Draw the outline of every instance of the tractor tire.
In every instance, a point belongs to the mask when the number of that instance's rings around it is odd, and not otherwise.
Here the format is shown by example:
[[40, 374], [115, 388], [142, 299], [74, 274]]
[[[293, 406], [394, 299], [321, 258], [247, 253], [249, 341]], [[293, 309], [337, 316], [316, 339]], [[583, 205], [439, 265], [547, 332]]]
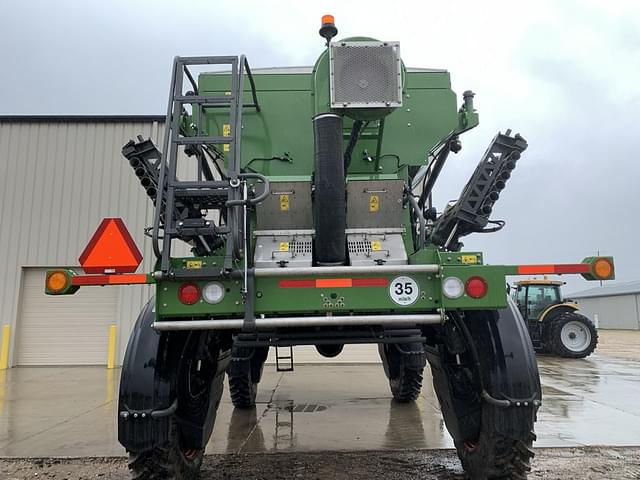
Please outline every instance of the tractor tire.
[[198, 480], [205, 449], [182, 449], [179, 444], [179, 438], [175, 422], [173, 421], [168, 445], [162, 448], [157, 448], [139, 453], [129, 452], [128, 466], [132, 480], [154, 480], [158, 479], [169, 480]]
[[590, 319], [576, 312], [565, 312], [549, 320], [547, 326], [545, 326], [545, 342], [546, 348], [550, 353], [561, 357], [570, 358], [584, 358], [592, 354], [596, 347], [598, 342], [598, 332]]
[[424, 366], [415, 365], [411, 365], [406, 355], [419, 354], [424, 355], [424, 351], [401, 353], [397, 349], [396, 345], [388, 345], [380, 344], [378, 348], [385, 373], [389, 381], [390, 389], [393, 397], [397, 402], [404, 403], [415, 401], [419, 396], [422, 388], [423, 378]]
[[501, 408], [484, 404], [482, 418], [483, 427], [476, 441], [454, 442], [458, 456], [469, 479], [506, 480], [526, 480], [531, 467], [530, 462], [534, 455], [532, 447], [536, 437], [533, 431], [519, 438], [512, 438], [502, 435], [495, 431], [496, 418], [502, 414]]
[[153, 297], [141, 312], [128, 343], [121, 375], [118, 411], [118, 439], [129, 455], [128, 467], [133, 480], [167, 479], [172, 480], [190, 480], [198, 478], [205, 447], [211, 436], [224, 387], [224, 376], [229, 360], [231, 338], [204, 331], [158, 333], [151, 328], [155, 318]]
[[230, 394], [232, 402], [235, 408], [246, 409], [254, 407], [257, 394], [258, 383], [253, 381], [251, 375], [250, 371], [243, 375], [236, 375], [228, 377]]
[[263, 368], [268, 354], [268, 348], [239, 348], [233, 347], [231, 359], [227, 372], [230, 394], [232, 402], [235, 408], [246, 409], [254, 407], [256, 399], [258, 387], [261, 377]]
[[[510, 394], [520, 398], [532, 397], [539, 399], [540, 387], [534, 351], [524, 322], [515, 307], [506, 314], [491, 312], [467, 312], [466, 318], [450, 317], [458, 332], [463, 332], [465, 350], [451, 352], [446, 345], [439, 346], [436, 353], [428, 350], [428, 357], [431, 364], [436, 394], [439, 400], [444, 421], [453, 438], [457, 453], [468, 478], [486, 480], [526, 480], [534, 454], [532, 446], [536, 437], [533, 431], [539, 400], [507, 406], [502, 404]], [[481, 389], [484, 384], [484, 388], [500, 389], [495, 398]], [[506, 350], [514, 357], [508, 359], [512, 364], [504, 364]]]

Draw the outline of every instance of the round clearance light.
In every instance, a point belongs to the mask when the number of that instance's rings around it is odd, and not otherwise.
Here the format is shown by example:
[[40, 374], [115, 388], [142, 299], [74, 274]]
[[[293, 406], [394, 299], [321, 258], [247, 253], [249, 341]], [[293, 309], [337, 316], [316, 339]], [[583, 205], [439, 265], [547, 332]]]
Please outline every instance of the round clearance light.
[[445, 278], [442, 285], [443, 293], [447, 298], [455, 299], [461, 297], [464, 292], [464, 287], [463, 283], [459, 278], [455, 277], [449, 277]]
[[225, 288], [220, 283], [216, 282], [210, 282], [205, 285], [202, 292], [203, 299], [210, 304], [215, 304], [219, 303], [223, 300], [225, 293]]
[[600, 279], [607, 279], [611, 277], [613, 272], [613, 267], [609, 259], [601, 258], [596, 260], [593, 266], [593, 271], [596, 277]]
[[178, 290], [178, 298], [180, 302], [186, 305], [192, 305], [196, 303], [200, 300], [200, 289], [196, 284], [192, 283], [185, 283], [180, 286]]
[[52, 271], [47, 274], [46, 281], [46, 286], [50, 291], [54, 293], [58, 293], [64, 291], [69, 285], [70, 279], [67, 273], [63, 271]]
[[485, 280], [481, 277], [477, 276], [473, 276], [468, 279], [465, 284], [465, 290], [468, 296], [472, 298], [477, 299], [484, 297], [487, 293], [488, 289], [488, 286]]

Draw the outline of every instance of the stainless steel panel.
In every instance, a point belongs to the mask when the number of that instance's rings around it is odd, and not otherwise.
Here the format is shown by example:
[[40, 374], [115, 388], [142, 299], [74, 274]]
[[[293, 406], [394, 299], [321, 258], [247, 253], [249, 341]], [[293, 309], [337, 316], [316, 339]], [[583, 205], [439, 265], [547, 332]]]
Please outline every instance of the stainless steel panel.
[[313, 244], [312, 237], [308, 235], [274, 235], [272, 236], [263, 236], [257, 237], [254, 258], [254, 263], [256, 268], [280, 267], [283, 265], [286, 267], [312, 267], [312, 252]]
[[397, 265], [404, 265], [408, 263], [408, 259], [401, 234], [352, 234], [347, 236], [347, 242], [349, 253], [350, 265], [354, 266]]
[[[270, 194], [264, 201], [257, 205], [257, 230], [275, 230], [308, 229], [313, 228], [311, 197], [311, 183], [307, 181], [296, 181], [294, 182], [271, 182], [270, 189]], [[258, 193], [262, 193], [262, 184], [256, 187]]]
[[402, 228], [402, 218], [403, 180], [352, 180], [347, 183], [347, 228]]

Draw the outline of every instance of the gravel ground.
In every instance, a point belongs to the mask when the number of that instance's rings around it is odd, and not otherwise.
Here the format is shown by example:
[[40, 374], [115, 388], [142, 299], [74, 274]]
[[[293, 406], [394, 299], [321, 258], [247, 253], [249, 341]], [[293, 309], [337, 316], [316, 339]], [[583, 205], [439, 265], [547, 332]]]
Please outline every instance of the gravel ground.
[[[202, 471], [202, 480], [215, 479], [234, 480], [268, 479], [361, 480], [396, 480], [417, 479], [440, 480], [460, 480], [465, 478], [455, 454], [452, 450], [429, 450], [424, 451], [396, 452], [392, 451], [348, 453], [325, 452], [321, 453], [216, 455], [206, 456]], [[530, 479], [563, 480], [578, 478], [590, 480], [640, 479], [640, 447], [584, 447], [580, 448], [538, 448]], [[65, 480], [86, 480], [90, 479], [119, 480], [129, 479], [125, 458], [50, 459], [0, 459], [0, 478], [4, 480], [18, 480], [38, 478]]]

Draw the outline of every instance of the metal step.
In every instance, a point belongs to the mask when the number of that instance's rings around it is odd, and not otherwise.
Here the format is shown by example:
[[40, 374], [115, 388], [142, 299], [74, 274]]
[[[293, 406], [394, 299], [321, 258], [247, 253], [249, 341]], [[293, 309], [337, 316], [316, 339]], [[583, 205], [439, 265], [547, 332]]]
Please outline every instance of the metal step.
[[231, 95], [215, 96], [193, 95], [183, 95], [175, 97], [175, 101], [183, 103], [206, 105], [208, 104], [213, 105], [225, 105], [230, 106], [235, 99], [235, 96]]
[[[281, 372], [287, 372], [294, 371], [294, 363], [293, 350], [293, 346], [285, 347], [281, 347], [275, 346], [276, 356], [276, 371]], [[280, 349], [289, 349], [289, 355], [280, 355]], [[281, 366], [280, 362], [284, 360], [288, 360], [289, 361], [287, 366]]]
[[206, 209], [223, 209], [228, 199], [228, 189], [183, 189], [176, 189], [174, 193], [177, 200], [190, 204], [197, 205], [201, 208]]
[[232, 136], [190, 136], [188, 137], [178, 137], [173, 139], [173, 143], [179, 145], [186, 145], [219, 144], [228, 144], [232, 143], [236, 138]]

